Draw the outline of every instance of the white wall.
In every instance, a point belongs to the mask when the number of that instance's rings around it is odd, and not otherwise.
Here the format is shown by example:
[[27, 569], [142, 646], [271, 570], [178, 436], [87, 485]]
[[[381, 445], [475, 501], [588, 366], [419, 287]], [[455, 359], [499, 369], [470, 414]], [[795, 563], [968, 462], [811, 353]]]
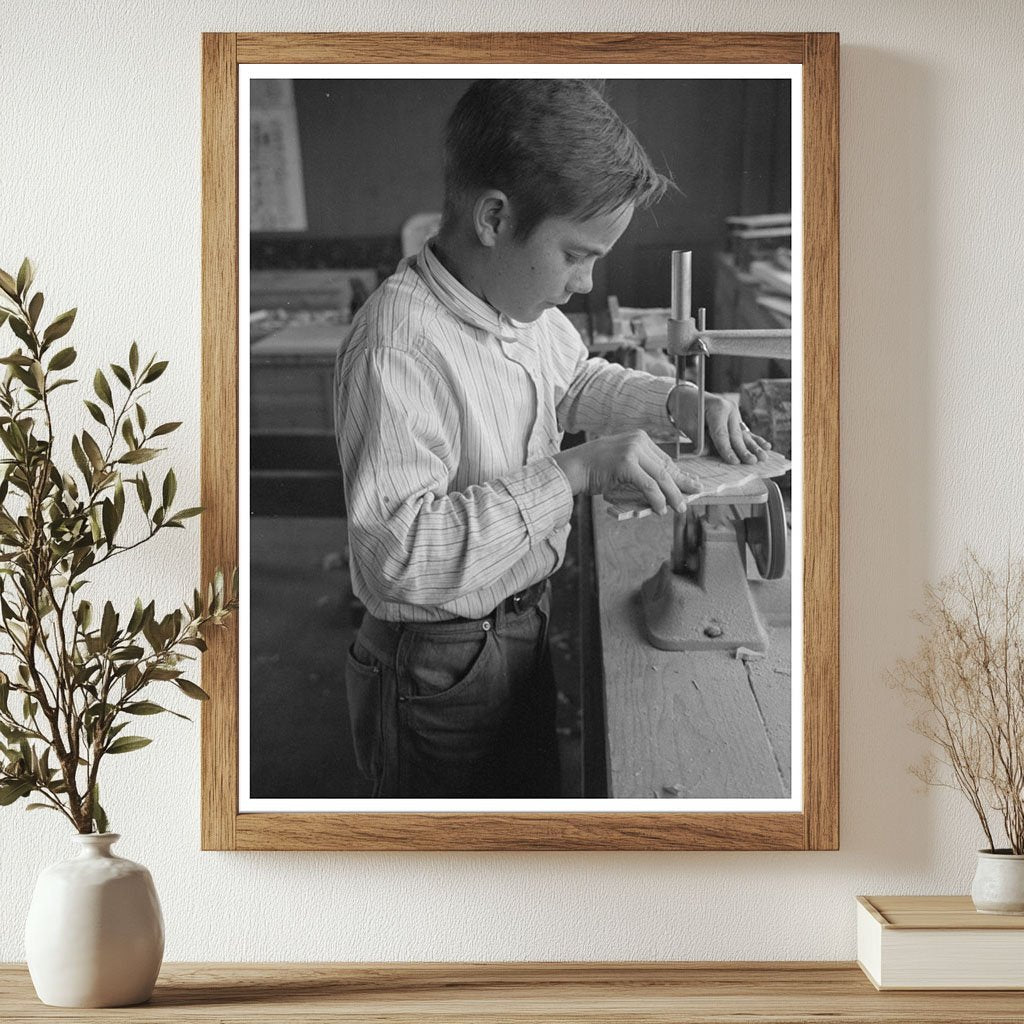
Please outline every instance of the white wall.
[[[1023, 551], [1020, 398], [1024, 364], [1018, 337], [1024, 324], [1021, 83], [1022, 15], [1017, 0], [791, 0], [767, 4], [757, 0], [591, 0], [579, 5], [529, 0], [484, 4], [446, 0], [381, 0], [373, 5], [291, 0], [271, 3], [7, 0], [0, 42], [0, 267], [32, 254], [54, 306], [82, 308], [74, 335], [84, 366], [123, 355], [132, 338], [174, 360], [149, 411], [187, 421], [172, 447], [183, 495], [198, 495], [200, 227], [199, 37], [202, 30], [838, 30], [842, 35], [842, 850], [815, 854], [202, 854], [198, 848], [198, 732], [192, 726], [161, 718], [153, 747], [112, 764], [106, 797], [126, 855], [149, 865], [156, 879], [167, 920], [169, 959], [825, 959], [853, 957], [855, 893], [967, 891], [980, 836], [964, 806], [944, 791], [919, 792], [904, 767], [919, 748], [900, 700], [886, 687], [886, 672], [909, 647], [911, 612], [923, 582], [949, 566], [968, 542], [992, 560]], [[0, 810], [0, 961], [23, 957], [20, 934], [36, 870], [70, 851], [68, 833], [57, 817], [18, 810]], [[169, 604], [190, 592], [197, 570], [197, 528], [150, 551], [116, 587], [128, 599], [136, 584]]]

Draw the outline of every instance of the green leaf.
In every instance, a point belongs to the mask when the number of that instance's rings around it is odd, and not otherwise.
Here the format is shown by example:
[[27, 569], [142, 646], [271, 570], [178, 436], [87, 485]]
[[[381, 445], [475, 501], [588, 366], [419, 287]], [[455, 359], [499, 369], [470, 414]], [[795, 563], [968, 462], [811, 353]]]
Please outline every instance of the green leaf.
[[203, 511], [203, 507], [190, 507], [175, 513], [171, 520], [169, 520], [167, 525], [174, 523], [179, 523], [183, 520], [200, 515]]
[[114, 706], [106, 702], [98, 702], [88, 707], [83, 716], [83, 721], [87, 728], [91, 727], [97, 718], [105, 715], [109, 712], [114, 711]]
[[30, 301], [28, 309], [29, 313], [29, 321], [34, 330], [43, 305], [44, 297], [42, 292], [37, 292]]
[[0, 358], [0, 364], [11, 365], [18, 365], [26, 367], [30, 366], [33, 360], [31, 356], [28, 356], [18, 352], [13, 352], [4, 357]]
[[162, 503], [165, 507], [169, 507], [173, 502], [177, 487], [175, 474], [173, 468], [168, 470], [163, 483], [162, 490]]
[[201, 701], [205, 701], [210, 699], [208, 693], [196, 684], [188, 680], [180, 679], [174, 682], [183, 693], [193, 699]]
[[113, 502], [109, 499], [105, 499], [102, 504], [102, 517], [103, 533], [109, 547], [112, 547], [117, 528], [117, 521], [116, 514]]
[[15, 280], [8, 274], [0, 269], [0, 288], [11, 298], [17, 301], [19, 297], [17, 291], [17, 286]]
[[136, 635], [141, 627], [144, 620], [145, 609], [141, 600], [137, 597], [133, 611], [126, 629], [128, 636], [132, 636]]
[[82, 437], [82, 444], [85, 452], [94, 470], [98, 472], [104, 468], [105, 462], [101, 451], [97, 443], [88, 432], [83, 432]]
[[159, 628], [154, 620], [153, 616], [149, 615], [144, 621], [142, 629], [145, 638], [154, 652], [162, 650], [164, 645], [161, 637]]
[[135, 480], [141, 504], [145, 512], [148, 514], [152, 504], [152, 499], [148, 479], [144, 472], [140, 477]]
[[131, 450], [137, 449], [139, 445], [135, 435], [131, 419], [125, 418], [122, 427], [122, 435], [126, 443]]
[[123, 709], [126, 713], [134, 715], [147, 716], [163, 713], [168, 713], [187, 721], [191, 721], [188, 717], [177, 712], [172, 711], [160, 705], [150, 701], [140, 701], [131, 704], [125, 705]]
[[57, 317], [44, 332], [43, 339], [47, 344], [64, 336], [70, 331], [76, 316], [77, 308], [73, 308]]
[[31, 343], [32, 339], [32, 335], [26, 322], [15, 315], [11, 315], [8, 322], [12, 330], [21, 341], [27, 344]]
[[153, 680], [177, 681], [182, 674], [182, 670], [174, 667], [156, 667], [147, 670], [147, 677]]
[[27, 734], [20, 728], [0, 722], [0, 732], [6, 739], [10, 743], [15, 743], [25, 738]]
[[114, 405], [112, 394], [107, 379], [101, 370], [97, 369], [94, 376], [93, 386], [96, 393], [104, 403], [113, 409]]
[[16, 283], [19, 296], [23, 296], [31, 285], [35, 274], [35, 270], [33, 265], [27, 256], [23, 261], [19, 269]]
[[105, 415], [100, 407], [95, 403], [89, 400], [84, 400], [84, 404], [92, 417], [103, 426], [107, 427]]
[[100, 803], [99, 794], [99, 789], [98, 784], [93, 786], [92, 793], [92, 819], [98, 833], [102, 834], [108, 832], [108, 822], [107, 817]]
[[108, 754], [116, 754], [125, 753], [140, 749], [148, 745], [153, 741], [149, 738], [138, 736], [123, 736], [116, 739], [105, 751]]
[[121, 457], [117, 461], [124, 464], [137, 464], [149, 461], [156, 457], [159, 453], [157, 449], [140, 448], [127, 452]]
[[4, 309], [0, 309], [0, 327], [2, 327], [5, 322], [10, 315], [10, 311]]
[[143, 383], [147, 384], [152, 382], [159, 378], [163, 373], [168, 365], [168, 361], [161, 361], [153, 364], [144, 376]]
[[48, 371], [62, 370], [73, 364], [77, 357], [77, 351], [72, 347], [67, 347], [57, 352], [52, 358], [48, 366]]
[[111, 371], [118, 380], [125, 388], [130, 389], [131, 387], [131, 379], [127, 371], [121, 366], [117, 364], [110, 364]]
[[91, 603], [84, 600], [79, 604], [75, 614], [81, 629], [84, 631], [88, 630], [91, 624], [93, 611]]
[[137, 343], [133, 342], [130, 348], [129, 359], [129, 365], [133, 375], [137, 373], [139, 362], [139, 352]]
[[147, 418], [144, 410], [141, 405], [137, 405], [136, 410], [136, 416], [139, 427], [140, 430], [145, 431], [147, 424]]
[[80, 442], [77, 436], [73, 436], [71, 446], [73, 458], [78, 468], [85, 480], [91, 484], [93, 472]]
[[111, 661], [137, 661], [143, 657], [145, 652], [142, 648], [136, 645], [128, 645], [113, 652], [111, 656]]
[[0, 783], [0, 806], [7, 806], [14, 803], [18, 799], [28, 794], [33, 788], [33, 784], [32, 780], [19, 780], [14, 782]]
[[157, 427], [153, 432], [151, 436], [154, 438], [166, 435], [179, 428], [183, 424], [179, 421], [165, 423]]
[[100, 631], [100, 637], [104, 647], [109, 648], [115, 635], [117, 628], [117, 617], [113, 606], [110, 601], [106, 601], [104, 607]]

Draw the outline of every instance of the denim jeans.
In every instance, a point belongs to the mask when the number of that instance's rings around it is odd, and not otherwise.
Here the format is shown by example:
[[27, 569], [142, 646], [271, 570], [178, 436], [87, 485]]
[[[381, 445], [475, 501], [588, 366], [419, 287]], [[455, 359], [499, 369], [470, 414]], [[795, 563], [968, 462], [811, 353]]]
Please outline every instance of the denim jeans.
[[547, 641], [549, 598], [546, 593], [537, 606], [516, 613], [502, 607], [485, 619], [422, 623], [390, 623], [366, 615], [347, 658], [346, 685], [357, 761], [361, 771], [372, 781], [374, 797], [498, 798], [559, 797], [558, 755], [555, 728], [556, 693]]

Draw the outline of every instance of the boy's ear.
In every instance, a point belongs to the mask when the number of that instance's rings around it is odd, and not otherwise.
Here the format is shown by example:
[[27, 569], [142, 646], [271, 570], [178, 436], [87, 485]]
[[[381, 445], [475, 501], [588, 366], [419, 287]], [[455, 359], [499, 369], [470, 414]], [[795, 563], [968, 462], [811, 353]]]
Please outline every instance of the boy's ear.
[[506, 194], [500, 190], [492, 189], [480, 194], [473, 207], [473, 227], [479, 241], [486, 247], [493, 247], [501, 236], [510, 233], [512, 212], [510, 202]]

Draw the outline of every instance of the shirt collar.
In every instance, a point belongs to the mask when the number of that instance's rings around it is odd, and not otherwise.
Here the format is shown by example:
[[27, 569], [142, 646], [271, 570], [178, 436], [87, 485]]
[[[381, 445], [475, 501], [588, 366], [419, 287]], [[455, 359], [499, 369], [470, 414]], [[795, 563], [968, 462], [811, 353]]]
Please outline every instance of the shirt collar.
[[438, 300], [457, 317], [472, 326], [479, 328], [504, 340], [516, 340], [524, 326], [499, 312], [473, 293], [446, 269], [427, 241], [416, 259], [416, 267], [422, 278]]

